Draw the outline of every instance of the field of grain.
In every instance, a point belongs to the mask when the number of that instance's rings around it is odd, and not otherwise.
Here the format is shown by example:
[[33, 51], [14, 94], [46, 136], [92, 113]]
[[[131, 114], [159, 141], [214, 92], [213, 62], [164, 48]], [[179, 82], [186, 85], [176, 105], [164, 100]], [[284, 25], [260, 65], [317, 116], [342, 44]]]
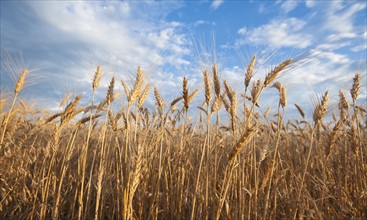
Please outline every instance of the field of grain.
[[[130, 85], [116, 78], [111, 79], [105, 99], [101, 101], [95, 100], [95, 95], [99, 88], [103, 67], [97, 66], [89, 92], [92, 98], [88, 100], [80, 95], [66, 95], [60, 104], [63, 110], [55, 113], [33, 110], [23, 101], [21, 92], [27, 81], [29, 70], [25, 69], [19, 73], [11, 98], [2, 96], [0, 108], [0, 219], [210, 219], [367, 219], [367, 110], [356, 102], [361, 90], [361, 74], [356, 74], [348, 90], [340, 90], [339, 97], [329, 97], [328, 90], [324, 92], [314, 107], [312, 121], [304, 120], [302, 106], [296, 105], [300, 116], [289, 121], [284, 121], [284, 111], [287, 107], [287, 93], [285, 83], [277, 81], [278, 76], [293, 63], [292, 59], [285, 60], [271, 70], [264, 79], [254, 80], [253, 76], [256, 60], [255, 55], [245, 69], [242, 93], [236, 92], [225, 79], [221, 79], [216, 63], [203, 72], [201, 106], [194, 106], [192, 101], [199, 98], [197, 89], [190, 85], [187, 77], [183, 78], [181, 95], [173, 100], [163, 100], [158, 89], [150, 85], [141, 68], [137, 69], [134, 83]], [[266, 103], [259, 103], [259, 98], [264, 90], [279, 90], [277, 115], [268, 115]], [[154, 93], [155, 108], [148, 108], [144, 103], [148, 93]], [[337, 108], [330, 112], [328, 106], [331, 98], [339, 99]], [[188, 114], [190, 108], [201, 113], [197, 119]], [[113, 102], [119, 102], [120, 109], [112, 108]], [[225, 118], [218, 112], [224, 109], [227, 114]], [[115, 84], [122, 85], [123, 90], [117, 91]], [[327, 115], [334, 120], [324, 122]], [[118, 91], [125, 99], [117, 98]], [[81, 100], [89, 105], [81, 105]]]

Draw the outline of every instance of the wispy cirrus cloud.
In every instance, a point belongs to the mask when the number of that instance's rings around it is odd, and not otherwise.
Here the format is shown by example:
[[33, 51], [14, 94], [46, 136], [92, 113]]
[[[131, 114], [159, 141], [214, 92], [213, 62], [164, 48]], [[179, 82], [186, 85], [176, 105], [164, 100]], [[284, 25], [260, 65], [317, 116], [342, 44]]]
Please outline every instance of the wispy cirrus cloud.
[[214, 10], [218, 9], [224, 2], [224, 0], [213, 0], [211, 4], [211, 8]]
[[292, 18], [278, 18], [273, 20], [269, 23], [255, 28], [249, 29], [245, 27], [239, 29], [238, 33], [241, 35], [238, 43], [242, 44], [247, 43], [261, 44], [265, 44], [269, 45], [273, 47], [294, 47], [303, 49], [311, 45], [313, 40], [312, 35], [308, 33], [304, 33], [303, 29], [306, 26], [307, 22], [303, 20], [290, 17]]

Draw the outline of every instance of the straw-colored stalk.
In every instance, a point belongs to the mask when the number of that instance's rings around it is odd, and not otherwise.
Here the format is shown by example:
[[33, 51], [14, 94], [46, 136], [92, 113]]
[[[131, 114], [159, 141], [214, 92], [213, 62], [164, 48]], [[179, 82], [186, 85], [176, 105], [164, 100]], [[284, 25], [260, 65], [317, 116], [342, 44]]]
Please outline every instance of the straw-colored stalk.
[[30, 70], [26, 69], [24, 69], [20, 74], [17, 82], [16, 83], [14, 92], [15, 94], [13, 101], [6, 118], [5, 117], [5, 121], [3, 123], [3, 130], [2, 135], [0, 141], [0, 151], [1, 151], [5, 135], [8, 125], [11, 114], [12, 116], [12, 111], [16, 102], [18, 95], [25, 85], [26, 78], [30, 72]]

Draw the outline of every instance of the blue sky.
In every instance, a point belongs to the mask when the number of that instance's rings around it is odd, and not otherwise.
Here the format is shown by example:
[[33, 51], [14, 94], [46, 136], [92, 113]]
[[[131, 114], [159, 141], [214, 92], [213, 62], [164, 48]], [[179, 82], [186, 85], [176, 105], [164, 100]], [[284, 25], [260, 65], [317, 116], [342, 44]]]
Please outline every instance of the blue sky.
[[[366, 8], [366, 1], [222, 1], [217, 1], [1, 1], [1, 50], [16, 58], [22, 57], [27, 67], [40, 69], [30, 75], [30, 84], [21, 96], [48, 109], [57, 109], [60, 99], [68, 92], [83, 93], [86, 99], [91, 93], [91, 83], [93, 74], [97, 65], [102, 64], [104, 76], [98, 95], [103, 99], [108, 82], [112, 76], [128, 81], [133, 79], [137, 65], [141, 66], [152, 84], [160, 90], [164, 99], [168, 102], [180, 95], [182, 78], [188, 75], [191, 88], [202, 87], [202, 71], [216, 61], [219, 65], [221, 79], [226, 79], [239, 93], [243, 92], [243, 73], [254, 53], [258, 56], [255, 79], [261, 78], [278, 63], [285, 59], [303, 54], [307, 54], [306, 63], [296, 65], [285, 73], [279, 79], [288, 89], [288, 109], [289, 115], [295, 114], [294, 102], [310, 112], [312, 108], [312, 97], [329, 89], [334, 101], [334, 108], [339, 88], [348, 93], [352, 78], [356, 72], [362, 73], [363, 85], [359, 103], [366, 106], [366, 53], [367, 49]], [[10, 94], [14, 85], [2, 57], [1, 68], [1, 94]], [[270, 105], [275, 109], [278, 101], [276, 89], [270, 89], [264, 93], [261, 101], [265, 108]], [[194, 105], [200, 105], [201, 99], [200, 95]], [[154, 102], [152, 92], [148, 104]], [[119, 84], [116, 90], [122, 92], [122, 88]]]

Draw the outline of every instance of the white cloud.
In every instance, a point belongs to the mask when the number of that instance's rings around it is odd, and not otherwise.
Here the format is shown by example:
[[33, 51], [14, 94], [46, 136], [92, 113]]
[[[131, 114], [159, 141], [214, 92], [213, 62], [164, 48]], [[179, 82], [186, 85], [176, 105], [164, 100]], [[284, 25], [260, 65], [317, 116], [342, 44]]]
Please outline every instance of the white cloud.
[[258, 8], [258, 12], [261, 14], [263, 14], [267, 12], [267, 8], [266, 8], [265, 4], [260, 4]]
[[[130, 72], [135, 70], [138, 65], [148, 66], [157, 63], [168, 63], [175, 66], [189, 63], [183, 57], [188, 54], [186, 35], [179, 31], [181, 24], [177, 22], [169, 22], [162, 20], [154, 23], [138, 14], [145, 14], [141, 12], [137, 13], [135, 6], [124, 2], [111, 2], [107, 5], [97, 2], [89, 2], [74, 1], [70, 2], [37, 2], [30, 4], [44, 24], [50, 30], [59, 35], [52, 36], [60, 41], [77, 42], [81, 48], [75, 48], [83, 51], [85, 47], [96, 52], [98, 58], [110, 63], [109, 57], [118, 57], [118, 63], [125, 67], [130, 66]], [[163, 55], [167, 56], [163, 61]], [[60, 48], [64, 50], [68, 48]]]
[[357, 12], [361, 11], [366, 9], [366, 3], [364, 2], [358, 2], [351, 5], [347, 7], [348, 6], [341, 4], [344, 2], [337, 1], [333, 1], [331, 2], [330, 3], [330, 10], [327, 10], [326, 16], [325, 27], [330, 30], [335, 31], [340, 34], [344, 34], [347, 36], [354, 33], [355, 31], [354, 23], [355, 21], [354, 17], [356, 16]]
[[247, 30], [247, 32], [243, 34], [241, 28], [238, 32], [242, 35], [242, 39], [246, 39], [246, 41], [257, 44], [267, 44], [273, 47], [293, 47], [302, 49], [307, 47], [311, 45], [312, 41], [312, 36], [303, 32], [303, 28], [305, 27], [306, 23], [305, 21], [295, 18], [288, 18], [284, 19], [277, 19], [273, 20], [269, 23], [258, 27], [253, 29]]
[[367, 49], [367, 43], [363, 43], [365, 44], [361, 44], [356, 46], [352, 48], [351, 47], [351, 51], [355, 52], [364, 51], [362, 50], [366, 51]]
[[297, 6], [297, 5], [301, 2], [292, 0], [288, 0], [286, 1], [281, 5], [281, 9], [282, 9], [284, 13], [288, 13], [296, 8]]
[[[47, 84], [40, 85], [39, 90], [51, 92], [43, 93], [38, 97], [54, 96], [62, 86], [66, 84], [78, 91], [88, 91], [93, 73], [98, 64], [102, 64], [104, 75], [101, 84], [101, 92], [100, 96], [104, 96], [104, 90], [113, 74], [119, 79], [130, 80], [138, 65], [142, 66], [144, 73], [150, 75], [157, 72], [171, 72], [177, 69], [184, 71], [190, 62], [187, 58], [189, 54], [190, 38], [185, 32], [181, 23], [164, 19], [165, 14], [160, 13], [154, 14], [149, 10], [169, 13], [178, 6], [173, 5], [171, 9], [166, 3], [136, 2], [123, 2], [119, 1], [105, 2], [96, 1], [92, 2], [80, 1], [55, 1], [51, 2], [43, 1], [39, 2], [23, 2], [19, 5], [14, 4], [13, 11], [22, 8], [27, 9], [27, 17], [22, 18], [28, 25], [18, 28], [21, 18], [7, 21], [12, 22], [17, 29], [1, 33], [2, 39], [12, 43], [13, 50], [17, 51], [21, 50], [35, 62], [35, 58], [49, 63], [48, 68], [39, 73], [47, 77]], [[17, 31], [22, 31], [20, 35]], [[27, 38], [23, 38], [26, 33]]]
[[237, 33], [242, 35], [246, 34], [247, 30], [247, 28], [245, 27], [243, 27], [239, 29]]
[[313, 0], [306, 0], [305, 3], [305, 5], [309, 8], [311, 8], [315, 6], [315, 1]]
[[214, 10], [218, 9], [224, 2], [224, 0], [213, 0], [211, 4], [211, 8]]

